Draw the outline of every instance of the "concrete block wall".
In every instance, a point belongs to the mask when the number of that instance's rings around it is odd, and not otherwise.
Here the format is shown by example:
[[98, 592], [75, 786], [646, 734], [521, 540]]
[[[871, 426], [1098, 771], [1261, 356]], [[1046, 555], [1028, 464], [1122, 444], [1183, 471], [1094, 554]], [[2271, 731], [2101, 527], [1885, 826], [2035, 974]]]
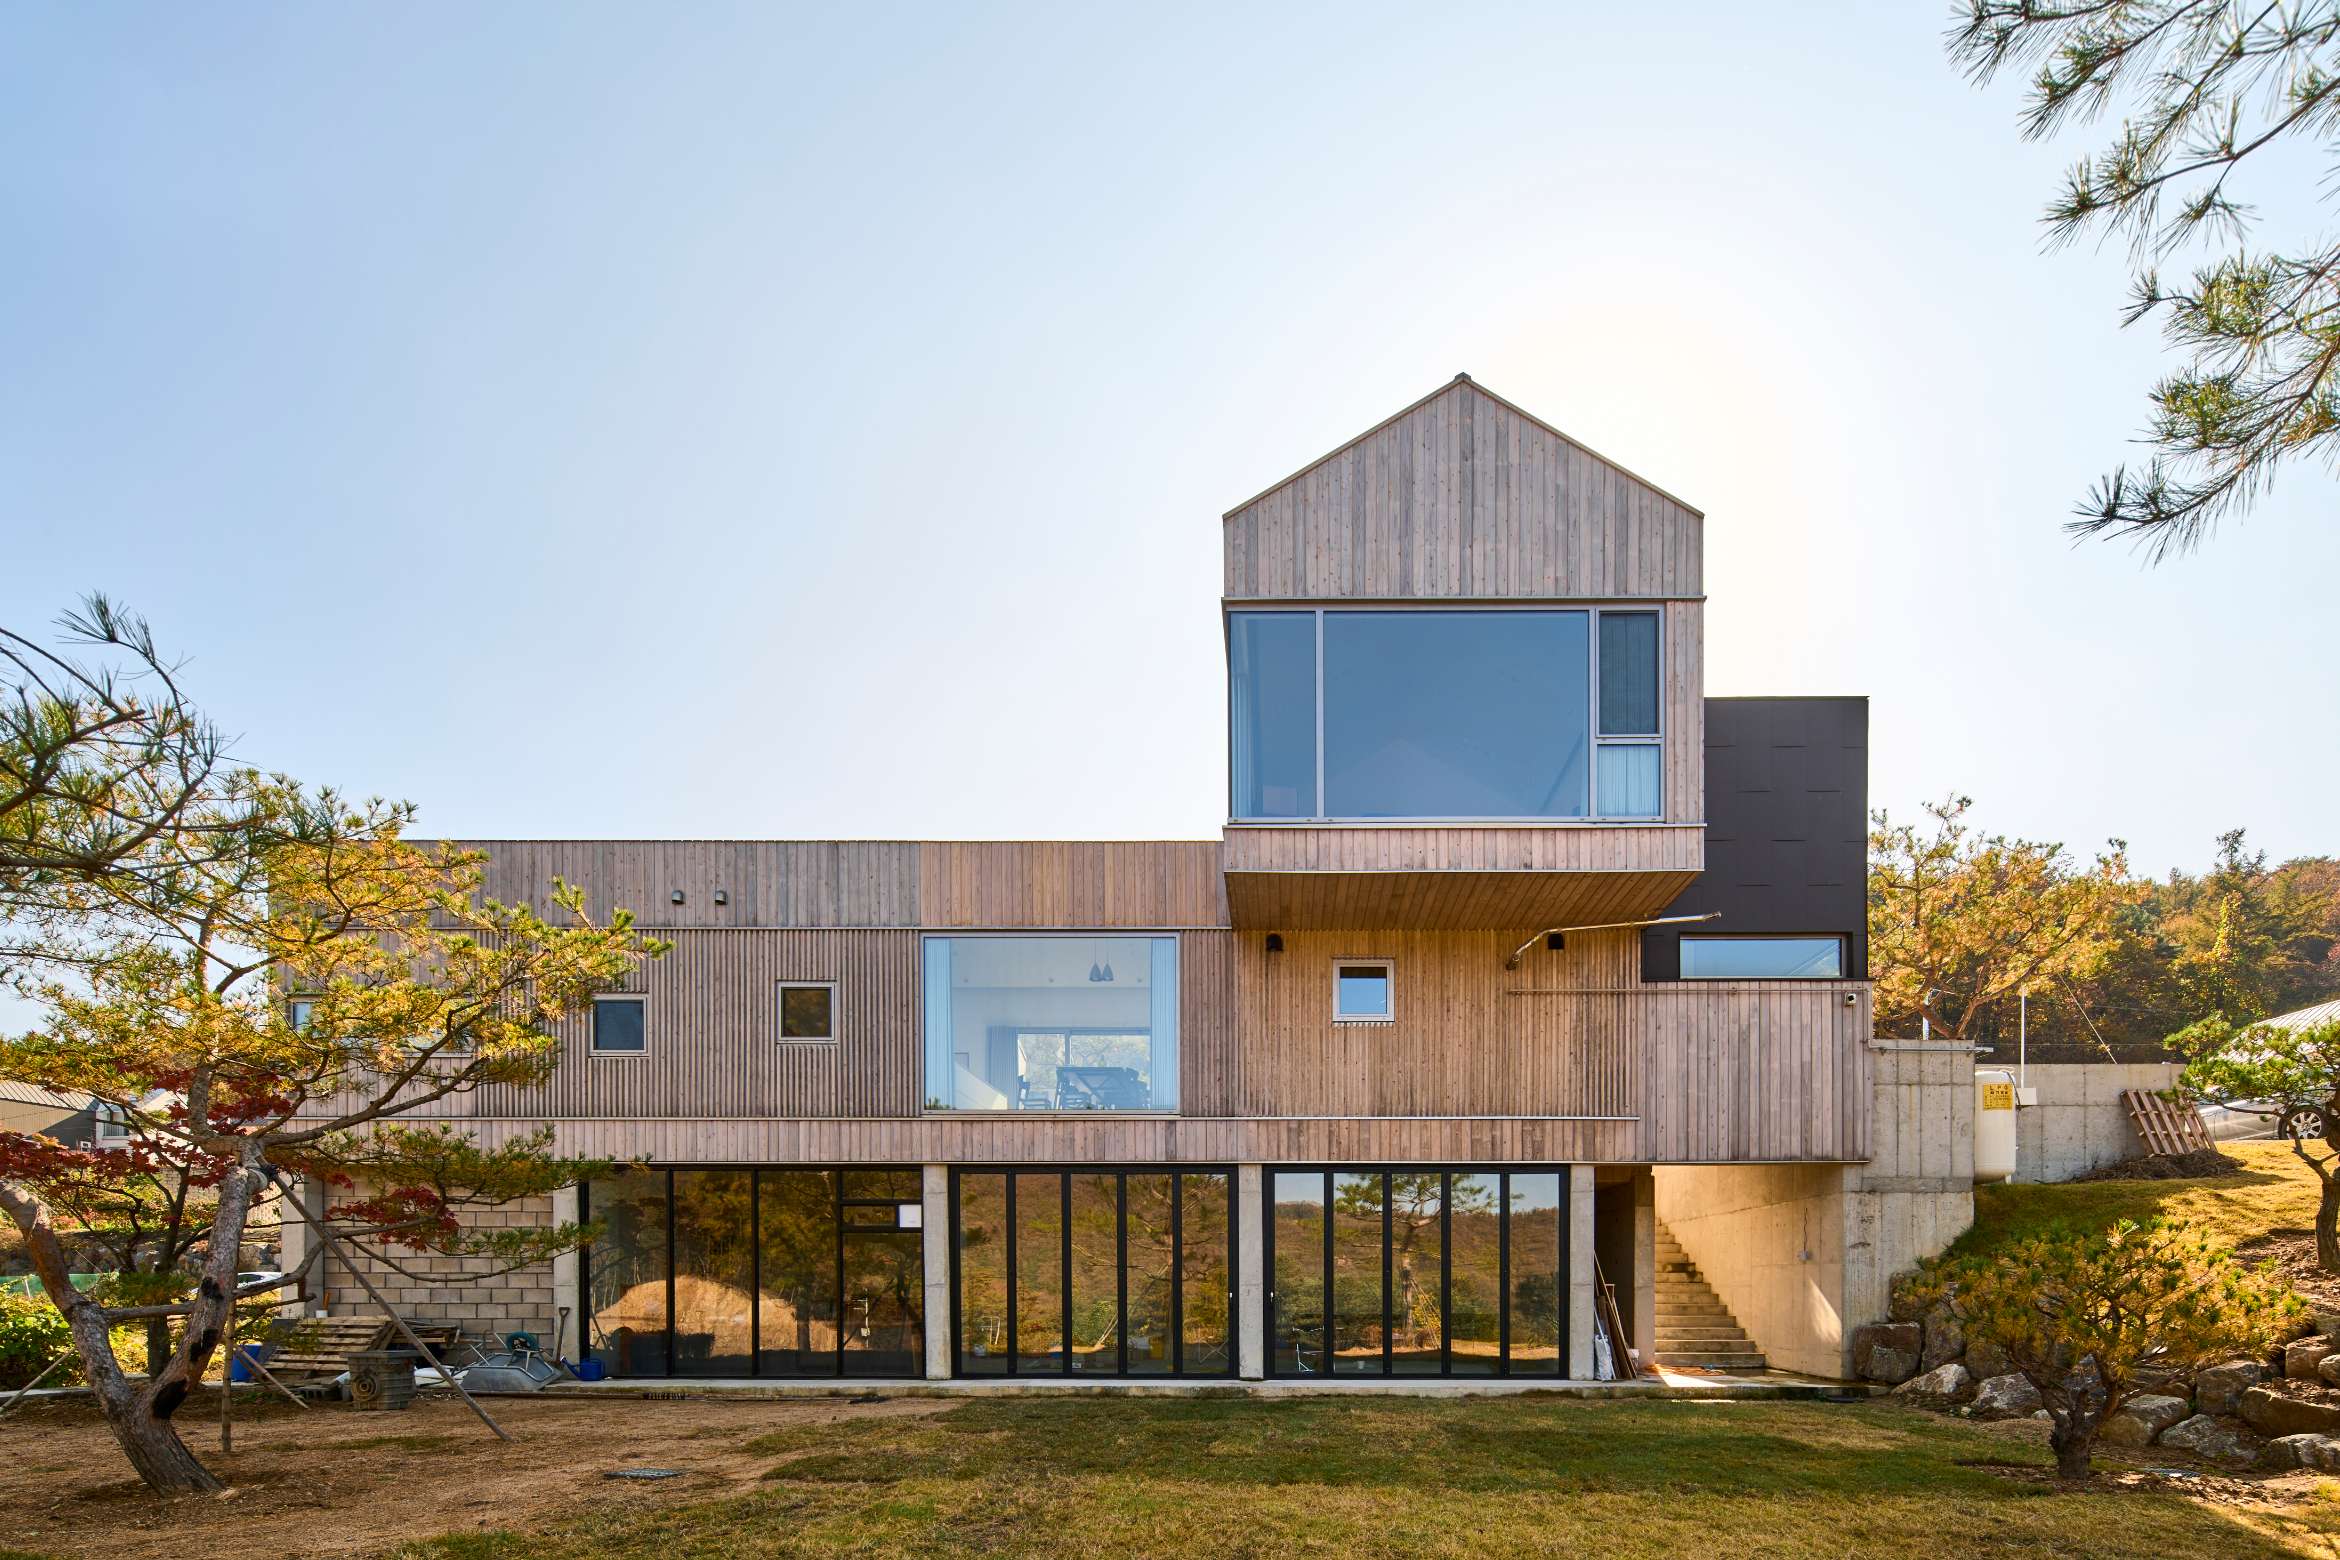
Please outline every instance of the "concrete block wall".
[[[524, 1328], [548, 1343], [559, 1337], [559, 1308], [575, 1308], [574, 1294], [557, 1292], [554, 1262], [539, 1263], [506, 1273], [495, 1272], [499, 1264], [485, 1258], [441, 1256], [392, 1250], [388, 1253], [404, 1274], [371, 1254], [359, 1254], [356, 1262], [386, 1301], [411, 1323], [457, 1323], [467, 1331], [505, 1333]], [[554, 1197], [541, 1195], [468, 1215], [466, 1227], [482, 1229], [546, 1227], [555, 1222]], [[327, 1314], [350, 1314], [377, 1309], [376, 1302], [353, 1277], [343, 1257], [326, 1258], [323, 1306]]]
[[2180, 1069], [2176, 1063], [2104, 1063], [2032, 1065], [2023, 1074], [2026, 1086], [2037, 1091], [2037, 1105], [2022, 1108], [2018, 1116], [2017, 1182], [2067, 1181], [2087, 1171], [2141, 1155], [2146, 1149], [2119, 1097], [2123, 1090], [2161, 1091], [2175, 1086]]

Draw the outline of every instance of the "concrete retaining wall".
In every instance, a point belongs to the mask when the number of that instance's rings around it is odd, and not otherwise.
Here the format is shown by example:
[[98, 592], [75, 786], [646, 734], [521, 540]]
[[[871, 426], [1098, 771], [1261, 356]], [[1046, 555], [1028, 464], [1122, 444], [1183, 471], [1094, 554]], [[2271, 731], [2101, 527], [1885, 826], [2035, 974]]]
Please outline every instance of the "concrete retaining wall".
[[2037, 1091], [2038, 1104], [2019, 1111], [2016, 1181], [2045, 1182], [2069, 1180], [2092, 1169], [2141, 1155], [2146, 1149], [2118, 1096], [2125, 1090], [2159, 1091], [2174, 1086], [2180, 1069], [2175, 1063], [2120, 1064], [2110, 1063], [2032, 1065], [2025, 1075], [2027, 1086]]
[[1850, 1341], [1853, 1328], [1884, 1316], [1892, 1277], [1942, 1250], [1972, 1222], [1974, 1093], [1972, 1056], [1964, 1047], [1880, 1041], [1874, 1049], [1874, 1158], [1867, 1165], [1758, 1165], [1659, 1167], [1654, 1173], [1656, 1213], [1776, 1368], [1837, 1377], [1851, 1376]]

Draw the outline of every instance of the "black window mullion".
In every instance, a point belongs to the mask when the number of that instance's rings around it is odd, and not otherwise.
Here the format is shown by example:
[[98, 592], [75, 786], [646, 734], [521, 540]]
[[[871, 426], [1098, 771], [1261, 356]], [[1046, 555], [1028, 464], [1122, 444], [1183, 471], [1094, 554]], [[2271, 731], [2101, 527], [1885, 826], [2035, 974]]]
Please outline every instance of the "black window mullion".
[[1018, 1374], [1020, 1366], [1020, 1345], [1018, 1295], [1018, 1276], [1017, 1175], [1005, 1171], [1002, 1176], [1005, 1192], [1006, 1288], [1007, 1374]]
[[761, 1279], [760, 1190], [763, 1172], [751, 1169], [745, 1172], [749, 1176], [751, 1199], [751, 1288], [749, 1297], [751, 1337], [750, 1364], [751, 1377], [761, 1376]]
[[1572, 1172], [1565, 1165], [1558, 1176], [1559, 1192], [1557, 1199], [1559, 1291], [1558, 1296], [1558, 1316], [1559, 1374], [1565, 1378], [1569, 1372], [1572, 1301], [1574, 1276], [1570, 1246], [1572, 1211]]
[[1116, 1177], [1116, 1218], [1117, 1312], [1116, 1345], [1117, 1375], [1129, 1375], [1128, 1337], [1127, 1202], [1127, 1172], [1117, 1172]]
[[844, 1283], [846, 1242], [843, 1186], [844, 1170], [838, 1169], [827, 1172], [831, 1179], [835, 1266], [833, 1279], [837, 1316], [833, 1349], [832, 1375], [841, 1379], [845, 1374], [844, 1365], [848, 1318], [848, 1300]]
[[1184, 1282], [1183, 1209], [1184, 1186], [1183, 1173], [1173, 1171], [1170, 1177], [1172, 1193], [1171, 1223], [1172, 1229], [1172, 1279], [1170, 1297], [1170, 1320], [1171, 1334], [1169, 1356], [1173, 1376], [1184, 1375], [1183, 1344], [1183, 1294]]
[[1320, 1284], [1320, 1374], [1330, 1380], [1333, 1373], [1333, 1318], [1335, 1309], [1333, 1209], [1333, 1171], [1328, 1167], [1320, 1173], [1322, 1224]]
[[[589, 1242], [581, 1251], [578, 1267], [577, 1314], [579, 1318], [578, 1359], [583, 1360], [591, 1358], [593, 1313], [590, 1308], [593, 1249]], [[590, 1181], [581, 1181], [579, 1185], [578, 1222], [582, 1225], [591, 1223]]]
[[675, 1374], [675, 1350], [674, 1317], [676, 1290], [676, 1263], [675, 1172], [669, 1168], [665, 1173], [665, 1216], [666, 1230], [664, 1359], [666, 1376], [671, 1377]]
[[[1059, 1172], [1060, 1233], [1060, 1374], [1069, 1376], [1072, 1372], [1073, 1354], [1072, 1232], [1070, 1213], [1070, 1172]], [[1069, 1065], [1069, 1037], [1067, 1043], [1067, 1065]]]
[[1511, 1174], [1503, 1171], [1498, 1178], [1499, 1207], [1498, 1212], [1498, 1304], [1499, 1334], [1498, 1375], [1511, 1374], [1510, 1337], [1511, 1286], [1509, 1278], [1510, 1266]]
[[1439, 1277], [1441, 1329], [1440, 1375], [1452, 1375], [1452, 1273], [1452, 1210], [1453, 1174], [1441, 1173], [1441, 1269]]
[[1382, 1195], [1381, 1271], [1381, 1373], [1386, 1376], [1393, 1374], [1394, 1288], [1393, 1228], [1394, 1222], [1393, 1196], [1394, 1174], [1385, 1170], [1379, 1178]]

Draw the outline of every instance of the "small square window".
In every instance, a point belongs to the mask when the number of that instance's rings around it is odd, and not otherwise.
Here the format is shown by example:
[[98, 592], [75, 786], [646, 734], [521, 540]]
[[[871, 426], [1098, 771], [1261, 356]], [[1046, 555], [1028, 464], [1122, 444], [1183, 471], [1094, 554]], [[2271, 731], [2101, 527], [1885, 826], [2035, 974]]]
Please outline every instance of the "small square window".
[[1346, 1023], [1387, 1023], [1393, 1020], [1393, 967], [1389, 961], [1340, 960], [1335, 963], [1334, 1000], [1334, 1020]]
[[782, 983], [780, 990], [780, 1038], [789, 1041], [829, 1041], [834, 1039], [833, 1020], [834, 985], [829, 983]]
[[646, 1050], [644, 1001], [639, 997], [619, 998], [604, 997], [594, 1000], [592, 1020], [591, 1051], [600, 1054], [639, 1054]]
[[295, 997], [288, 1002], [288, 1024], [297, 1033], [306, 1033], [311, 1025], [316, 1004], [315, 999], [308, 997]]

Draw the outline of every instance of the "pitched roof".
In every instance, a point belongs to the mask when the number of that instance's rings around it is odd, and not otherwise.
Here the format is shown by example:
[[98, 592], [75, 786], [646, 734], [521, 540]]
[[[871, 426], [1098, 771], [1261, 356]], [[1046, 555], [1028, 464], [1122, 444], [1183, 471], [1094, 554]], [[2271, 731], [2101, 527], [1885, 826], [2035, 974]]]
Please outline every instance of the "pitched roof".
[[2260, 1021], [2265, 1026], [2296, 1031], [2340, 1022], [2340, 998], [2271, 1017]]
[[1221, 519], [1228, 520], [1337, 457], [1354, 448], [1438, 398], [1467, 389], [1627, 477], [1703, 520], [1703, 511], [1512, 402], [1481, 385], [1465, 372], [1369, 427], [1225, 512]]
[[0, 1101], [20, 1104], [49, 1106], [66, 1111], [76, 1111], [88, 1108], [93, 1101], [90, 1095], [61, 1093], [33, 1084], [0, 1078]]

